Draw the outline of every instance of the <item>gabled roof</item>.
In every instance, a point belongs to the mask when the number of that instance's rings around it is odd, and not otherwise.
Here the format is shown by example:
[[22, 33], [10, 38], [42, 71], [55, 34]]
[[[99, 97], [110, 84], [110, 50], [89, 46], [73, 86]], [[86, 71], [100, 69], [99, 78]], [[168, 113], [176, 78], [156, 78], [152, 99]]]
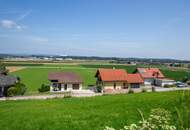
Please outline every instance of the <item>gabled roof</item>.
[[140, 75], [138, 74], [128, 74], [125, 70], [121, 69], [98, 69], [98, 70], [95, 76], [97, 77], [99, 74], [102, 81], [108, 81], [112, 82], [121, 81], [131, 83], [142, 83], [144, 82]]
[[144, 81], [140, 75], [141, 74], [127, 74], [127, 75], [126, 79], [128, 83], [144, 83]]
[[95, 76], [97, 77], [99, 73], [100, 75], [100, 77], [102, 81], [125, 81], [126, 80], [127, 72], [125, 70], [121, 69], [98, 69], [96, 75]]
[[13, 85], [17, 82], [17, 78], [13, 76], [9, 75], [4, 75], [0, 74], [0, 86], [2, 86], [6, 87], [12, 85]]
[[48, 74], [48, 79], [51, 80], [56, 80], [60, 83], [82, 83], [83, 82], [80, 76], [72, 72], [52, 72]]
[[142, 77], [143, 78], [164, 78], [164, 76], [161, 71], [157, 68], [137, 68], [137, 70]]

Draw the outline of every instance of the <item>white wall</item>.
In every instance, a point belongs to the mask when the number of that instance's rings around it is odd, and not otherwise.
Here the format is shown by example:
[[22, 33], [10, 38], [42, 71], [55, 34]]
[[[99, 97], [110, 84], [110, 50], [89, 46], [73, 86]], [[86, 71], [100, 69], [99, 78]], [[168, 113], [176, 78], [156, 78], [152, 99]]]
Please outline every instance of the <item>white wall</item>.
[[154, 79], [152, 78], [146, 78], [148, 79], [144, 79], [144, 85], [153, 85], [154, 83]]

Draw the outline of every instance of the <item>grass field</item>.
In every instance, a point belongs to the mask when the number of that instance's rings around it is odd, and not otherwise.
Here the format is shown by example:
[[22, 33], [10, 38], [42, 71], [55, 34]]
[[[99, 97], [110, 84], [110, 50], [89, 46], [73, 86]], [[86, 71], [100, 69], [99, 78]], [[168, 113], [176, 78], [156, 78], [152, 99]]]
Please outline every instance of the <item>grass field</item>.
[[[182, 94], [179, 92], [164, 92], [162, 93], [149, 93], [118, 95], [114, 95], [86, 98], [72, 98], [60, 99], [38, 100], [16, 101], [5, 101], [0, 103], [0, 115], [1, 113], [0, 123], [1, 129], [6, 130], [62, 130], [64, 129], [69, 130], [102, 130], [106, 126], [111, 126], [118, 129], [127, 124], [137, 122], [141, 119], [140, 115], [136, 109], [140, 109], [146, 117], [149, 113], [151, 109], [156, 108], [164, 108], [172, 112], [172, 120], [174, 124], [177, 124], [175, 109], [183, 107], [177, 101]], [[189, 124], [190, 122], [186, 122]]]
[[[112, 68], [114, 67], [118, 69], [123, 69], [127, 70], [128, 73], [133, 73], [138, 66], [118, 65], [97, 65], [91, 64], [69, 65], [61, 65], [57, 64], [49, 65], [38, 65], [28, 66], [28, 64], [25, 64], [24, 67], [26, 67], [25, 69], [14, 72], [12, 74], [19, 76], [24, 84], [26, 84], [26, 85], [28, 89], [27, 93], [30, 93], [37, 92], [42, 83], [49, 84], [49, 82], [47, 78], [49, 72], [62, 71], [70, 71], [78, 73], [83, 78], [84, 84], [83, 86], [86, 87], [89, 85], [94, 85], [96, 81], [95, 77], [94, 76], [98, 68]], [[181, 80], [186, 76], [188, 75], [188, 72], [184, 71], [172, 71], [166, 68], [167, 67], [160, 66], [161, 69], [166, 77], [171, 78], [177, 80]]]

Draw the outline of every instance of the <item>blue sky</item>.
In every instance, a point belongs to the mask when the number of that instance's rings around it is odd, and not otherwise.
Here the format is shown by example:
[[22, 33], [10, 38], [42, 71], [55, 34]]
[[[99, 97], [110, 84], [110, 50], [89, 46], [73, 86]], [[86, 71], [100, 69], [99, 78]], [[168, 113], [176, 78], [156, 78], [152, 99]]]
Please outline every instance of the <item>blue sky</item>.
[[173, 58], [190, 60], [190, 55], [189, 51], [190, 45], [190, 0], [29, 0], [0, 0], [0, 53], [34, 54], [49, 54], [72, 55], [99, 56], [129, 57], [162, 58]]

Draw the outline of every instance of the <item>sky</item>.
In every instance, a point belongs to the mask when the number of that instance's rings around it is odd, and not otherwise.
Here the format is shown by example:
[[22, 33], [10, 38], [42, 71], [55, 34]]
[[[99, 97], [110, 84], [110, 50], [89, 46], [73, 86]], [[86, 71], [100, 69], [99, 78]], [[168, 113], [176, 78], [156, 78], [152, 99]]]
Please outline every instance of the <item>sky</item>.
[[169, 58], [186, 60], [190, 60], [190, 0], [0, 0], [0, 53], [23, 54], [52, 54], [65, 55], [88, 56], [117, 57], [128, 57], [151, 58]]

